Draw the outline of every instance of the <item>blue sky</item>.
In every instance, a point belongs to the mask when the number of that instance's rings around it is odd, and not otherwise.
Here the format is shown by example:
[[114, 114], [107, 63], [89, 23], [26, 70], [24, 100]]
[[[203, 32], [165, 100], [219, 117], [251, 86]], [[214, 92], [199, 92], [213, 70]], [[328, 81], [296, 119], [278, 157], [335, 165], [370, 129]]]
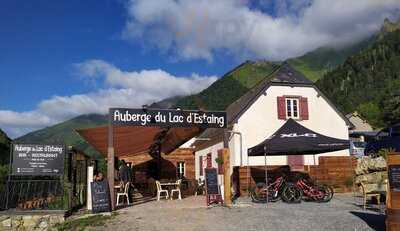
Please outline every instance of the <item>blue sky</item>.
[[0, 51], [0, 88], [0, 109], [7, 109], [19, 111], [33, 110], [37, 103], [54, 95], [69, 95], [91, 91], [93, 86], [83, 83], [74, 73], [72, 64], [93, 58], [107, 60], [122, 69], [135, 70], [160, 68], [177, 75], [183, 75], [194, 72], [205, 75], [222, 73], [234, 65], [230, 59], [227, 63], [224, 59], [210, 64], [203, 60], [185, 62], [185, 65], [172, 61], [166, 57], [159, 55], [156, 50], [144, 51], [141, 44], [122, 40], [121, 35], [127, 15], [125, 6], [123, 1], [100, 0], [93, 1], [40, 1], [1, 1], [0, 6]]
[[220, 76], [247, 59], [281, 60], [300, 55], [321, 46], [342, 46], [362, 39], [378, 30], [384, 18], [399, 15], [400, 1], [388, 0], [383, 2], [371, 0], [350, 2], [343, 0], [332, 1], [322, 0], [218, 0], [120, 0], [54, 1], [48, 0], [26, 1], [2, 0], [0, 4], [0, 127], [12, 137], [17, 137], [30, 131], [48, 126], [84, 113], [103, 113], [111, 106], [135, 107], [176, 95], [194, 94], [207, 87]]

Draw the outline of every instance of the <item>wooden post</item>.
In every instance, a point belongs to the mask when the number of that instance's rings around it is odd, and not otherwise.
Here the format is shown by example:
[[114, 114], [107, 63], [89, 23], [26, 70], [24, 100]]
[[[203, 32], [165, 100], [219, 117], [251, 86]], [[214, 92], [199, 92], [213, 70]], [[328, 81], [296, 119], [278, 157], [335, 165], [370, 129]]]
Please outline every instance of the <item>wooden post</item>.
[[230, 206], [232, 205], [231, 196], [231, 182], [230, 163], [230, 156], [229, 149], [225, 148], [223, 150], [223, 157], [224, 175], [224, 202], [226, 206]]
[[162, 169], [161, 154], [161, 144], [159, 144], [157, 148], [157, 153], [158, 151], [157, 158], [157, 176], [158, 180], [161, 180], [161, 175], [162, 175], [161, 173]]
[[115, 204], [114, 185], [114, 160], [113, 131], [112, 118], [112, 114], [110, 110], [109, 115], [109, 120], [108, 135], [107, 164], [107, 175], [109, 187], [110, 195], [111, 210], [115, 210]]

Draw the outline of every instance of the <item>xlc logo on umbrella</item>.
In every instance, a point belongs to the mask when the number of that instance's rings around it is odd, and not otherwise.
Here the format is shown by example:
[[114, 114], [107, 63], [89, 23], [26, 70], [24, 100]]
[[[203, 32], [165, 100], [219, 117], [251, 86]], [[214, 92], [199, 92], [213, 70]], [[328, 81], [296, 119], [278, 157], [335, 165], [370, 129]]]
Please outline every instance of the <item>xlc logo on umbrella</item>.
[[281, 134], [280, 138], [289, 138], [304, 137], [309, 137], [316, 138], [317, 136], [317, 134], [313, 133], [308, 133], [300, 134], [294, 133], [290, 133], [288, 134]]

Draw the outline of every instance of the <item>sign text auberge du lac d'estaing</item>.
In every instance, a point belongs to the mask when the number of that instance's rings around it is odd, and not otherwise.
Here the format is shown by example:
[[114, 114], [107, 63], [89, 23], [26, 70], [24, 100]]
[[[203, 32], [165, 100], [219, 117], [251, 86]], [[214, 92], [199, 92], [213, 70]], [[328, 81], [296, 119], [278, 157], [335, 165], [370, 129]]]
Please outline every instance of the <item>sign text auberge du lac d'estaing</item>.
[[218, 128], [227, 128], [226, 117], [226, 112], [216, 111], [218, 112], [204, 111], [174, 110], [154, 109], [149, 108], [145, 109], [111, 108], [110, 111], [111, 120], [112, 124], [117, 125], [153, 126], [183, 127], [190, 127], [197, 126], [211, 128], [209, 127]]

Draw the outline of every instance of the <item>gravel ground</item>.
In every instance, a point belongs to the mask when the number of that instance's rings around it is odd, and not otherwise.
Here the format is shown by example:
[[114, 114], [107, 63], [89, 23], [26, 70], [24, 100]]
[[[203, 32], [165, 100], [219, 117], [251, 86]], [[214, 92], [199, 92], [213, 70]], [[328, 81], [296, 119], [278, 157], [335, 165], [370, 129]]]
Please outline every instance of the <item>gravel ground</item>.
[[299, 204], [286, 204], [282, 202], [263, 204], [254, 204], [245, 198], [240, 200], [233, 208], [228, 208], [219, 206], [215, 206], [208, 208], [205, 205], [205, 197], [203, 196], [185, 198], [181, 201], [152, 201], [136, 205], [119, 210], [119, 215], [108, 223], [105, 227], [98, 227], [88, 230], [135, 230], [139, 231], [146, 230], [152, 231], [199, 230], [223, 231], [262, 230], [334, 230], [347, 230], [356, 231], [363, 230], [385, 230], [384, 225], [385, 215], [369, 210], [364, 211], [358, 206], [353, 197], [349, 194], [341, 194], [334, 197], [331, 202], [325, 203], [303, 202]]

